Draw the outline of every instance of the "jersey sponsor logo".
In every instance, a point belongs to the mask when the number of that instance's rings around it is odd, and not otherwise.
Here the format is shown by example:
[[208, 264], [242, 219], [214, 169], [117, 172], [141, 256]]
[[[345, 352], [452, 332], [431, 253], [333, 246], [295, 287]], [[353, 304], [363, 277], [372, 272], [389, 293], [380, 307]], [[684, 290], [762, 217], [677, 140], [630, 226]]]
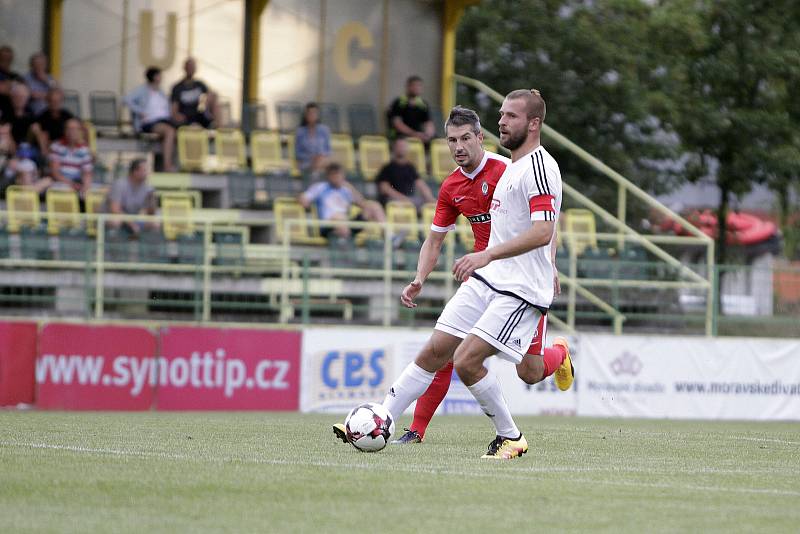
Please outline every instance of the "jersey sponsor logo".
[[458, 196], [460, 197], [454, 197], [453, 202], [456, 204], [460, 203], [466, 197], [462, 196]]
[[471, 216], [466, 216], [466, 217], [470, 223], [485, 223], [491, 221], [491, 214], [487, 213], [480, 214]]
[[489, 187], [487, 182], [485, 181], [482, 182], [481, 189], [482, 193], [486, 196], [488, 193]]

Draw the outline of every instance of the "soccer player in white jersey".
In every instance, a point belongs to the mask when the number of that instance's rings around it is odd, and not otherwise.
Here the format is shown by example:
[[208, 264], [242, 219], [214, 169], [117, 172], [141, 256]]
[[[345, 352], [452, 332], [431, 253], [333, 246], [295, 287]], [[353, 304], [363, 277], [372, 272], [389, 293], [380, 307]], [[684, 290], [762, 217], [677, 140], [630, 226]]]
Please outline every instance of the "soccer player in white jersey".
[[496, 376], [484, 366], [484, 361], [495, 354], [516, 364], [521, 362], [531, 342], [539, 319], [547, 312], [554, 295], [554, 277], [551, 250], [561, 202], [561, 178], [557, 163], [540, 144], [540, 133], [546, 104], [537, 90], [517, 90], [508, 94], [501, 107], [499, 124], [501, 144], [512, 152], [511, 162], [497, 182], [490, 209], [492, 223], [488, 248], [466, 255], [455, 262], [453, 273], [457, 280], [464, 282], [442, 312], [431, 338], [415, 361], [409, 364], [392, 386], [383, 403], [396, 419], [428, 388], [436, 373], [453, 354], [456, 372], [494, 424], [497, 433], [482, 458], [511, 459], [527, 452], [527, 441], [514, 423]]

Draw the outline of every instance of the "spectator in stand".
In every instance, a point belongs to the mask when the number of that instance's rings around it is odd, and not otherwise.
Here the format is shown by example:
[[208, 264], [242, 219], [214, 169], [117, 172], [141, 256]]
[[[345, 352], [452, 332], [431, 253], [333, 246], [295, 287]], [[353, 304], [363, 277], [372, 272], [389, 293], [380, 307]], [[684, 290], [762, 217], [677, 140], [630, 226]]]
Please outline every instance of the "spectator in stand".
[[57, 84], [54, 78], [48, 73], [48, 57], [39, 51], [31, 56], [30, 61], [30, 70], [25, 76], [24, 80], [31, 91], [31, 98], [29, 104], [29, 109], [34, 116], [36, 116], [43, 112], [47, 107], [47, 94], [50, 88], [55, 87]]
[[124, 101], [133, 114], [134, 126], [137, 132], [152, 133], [157, 134], [162, 142], [163, 170], [167, 172], [174, 172], [173, 156], [176, 132], [175, 124], [171, 118], [170, 104], [166, 95], [161, 89], [162, 72], [158, 67], [150, 67], [145, 71], [146, 83], [138, 87], [126, 96]]
[[[325, 169], [326, 181], [316, 183], [298, 197], [299, 202], [307, 209], [314, 203], [321, 221], [350, 221], [350, 207], [354, 204], [361, 208], [362, 214], [353, 220], [380, 222], [385, 222], [385, 214], [382, 207], [377, 202], [365, 199], [346, 179], [344, 168], [341, 164], [334, 162], [328, 164]], [[320, 233], [325, 237], [333, 235], [343, 238], [348, 238], [357, 231], [353, 231], [346, 225], [321, 228]]]
[[40, 179], [36, 164], [33, 159], [31, 146], [18, 148], [13, 140], [11, 123], [0, 123], [0, 180], [2, 191], [9, 185], [14, 184], [31, 186], [40, 194], [53, 182], [48, 178]]
[[435, 135], [435, 127], [431, 120], [429, 104], [421, 96], [423, 88], [423, 80], [417, 75], [408, 77], [406, 84], [406, 93], [393, 101], [388, 113], [389, 137], [393, 139], [404, 137], [414, 137], [419, 139], [427, 145]]
[[[107, 212], [115, 214], [134, 215], [156, 215], [156, 200], [155, 189], [147, 183], [148, 173], [148, 167], [146, 159], [134, 159], [129, 166], [128, 176], [115, 181], [107, 199]], [[157, 229], [157, 223], [145, 223], [137, 221], [109, 221], [111, 226], [117, 228], [121, 227], [133, 237], [137, 236], [145, 229]]]
[[329, 128], [319, 122], [319, 107], [315, 102], [306, 103], [302, 124], [297, 130], [295, 142], [295, 157], [302, 173], [317, 173], [326, 167], [331, 153], [331, 136]]
[[435, 199], [429, 187], [419, 175], [416, 168], [408, 159], [408, 145], [404, 138], [396, 139], [392, 148], [392, 160], [382, 168], [376, 179], [380, 202], [384, 205], [389, 201], [400, 201], [412, 203], [418, 208], [427, 202], [435, 202]]
[[79, 193], [81, 199], [85, 199], [86, 194], [92, 185], [93, 175], [93, 159], [89, 148], [83, 140], [83, 127], [80, 121], [74, 117], [66, 121], [64, 138], [51, 144], [49, 157], [50, 173], [54, 181], [66, 184]]
[[55, 86], [49, 89], [47, 93], [47, 108], [36, 117], [32, 129], [38, 143], [40, 151], [44, 154], [48, 154], [51, 143], [64, 137], [66, 122], [74, 117], [71, 112], [63, 108], [63, 92], [59, 87]]
[[23, 78], [17, 73], [12, 70], [12, 66], [14, 61], [14, 51], [9, 45], [0, 46], [0, 94], [4, 94], [8, 95], [10, 92], [12, 82], [24, 82]]
[[25, 143], [28, 143], [34, 118], [27, 108], [30, 95], [30, 91], [24, 83], [18, 82], [12, 82], [10, 93], [11, 105], [11, 110], [10, 115], [4, 119], [11, 123], [13, 138], [18, 147]]
[[173, 86], [171, 93], [171, 101], [172, 105], [171, 112], [174, 123], [180, 126], [184, 125], [197, 124], [209, 129], [219, 115], [217, 95], [203, 82], [194, 78], [196, 71], [196, 61], [192, 58], [188, 58], [184, 64], [185, 77], [179, 82]]

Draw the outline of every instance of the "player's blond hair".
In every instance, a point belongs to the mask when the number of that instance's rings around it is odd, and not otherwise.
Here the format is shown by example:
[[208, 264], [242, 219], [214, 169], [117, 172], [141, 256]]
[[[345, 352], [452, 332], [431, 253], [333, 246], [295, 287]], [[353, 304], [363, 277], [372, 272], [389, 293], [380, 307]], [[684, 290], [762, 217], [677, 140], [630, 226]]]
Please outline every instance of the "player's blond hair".
[[510, 92], [506, 97], [508, 99], [523, 99], [526, 101], [527, 119], [539, 118], [541, 122], [544, 122], [546, 113], [546, 104], [538, 89], [519, 89]]

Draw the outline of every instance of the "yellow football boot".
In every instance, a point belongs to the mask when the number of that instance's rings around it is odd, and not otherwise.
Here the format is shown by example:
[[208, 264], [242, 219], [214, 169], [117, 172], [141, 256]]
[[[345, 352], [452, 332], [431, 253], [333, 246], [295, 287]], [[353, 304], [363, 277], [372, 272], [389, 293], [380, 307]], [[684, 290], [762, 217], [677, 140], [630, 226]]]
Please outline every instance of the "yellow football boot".
[[344, 442], [345, 443], [349, 443], [346, 430], [345, 425], [341, 423], [337, 423], [333, 425], [333, 432], [336, 438]]
[[553, 341], [553, 345], [559, 345], [565, 348], [566, 355], [564, 360], [558, 369], [554, 372], [554, 380], [558, 388], [562, 391], [566, 391], [572, 386], [574, 379], [574, 369], [570, 355], [569, 345], [566, 339], [562, 337], [558, 337]]
[[516, 457], [520, 457], [528, 451], [528, 443], [524, 436], [520, 434], [519, 438], [515, 439], [501, 436], [497, 436], [489, 445], [487, 453], [482, 456], [483, 459], [491, 459], [508, 460]]

